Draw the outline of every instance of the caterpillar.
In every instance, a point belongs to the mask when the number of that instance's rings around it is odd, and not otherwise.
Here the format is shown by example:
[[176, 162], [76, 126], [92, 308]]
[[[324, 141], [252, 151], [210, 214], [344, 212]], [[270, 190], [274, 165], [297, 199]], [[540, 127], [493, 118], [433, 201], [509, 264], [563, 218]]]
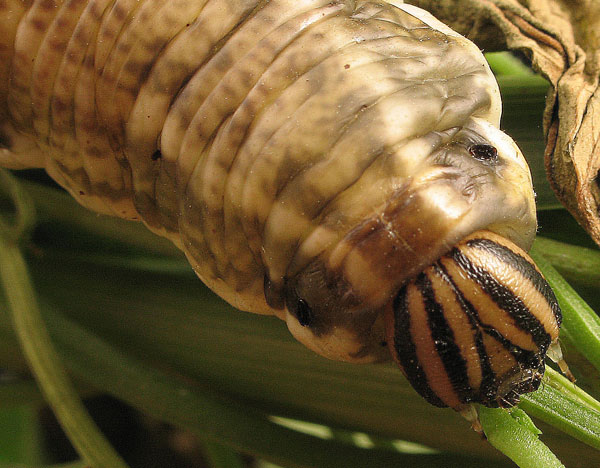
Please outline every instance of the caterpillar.
[[552, 291], [526, 252], [536, 233], [534, 196], [529, 169], [517, 145], [498, 129], [501, 110], [500, 92], [480, 49], [424, 11], [399, 1], [335, 0], [35, 0], [28, 2], [9, 0], [1, 3], [0, 117], [1, 165], [13, 168], [40, 167], [89, 209], [141, 222], [182, 248], [201, 281], [234, 306], [253, 313], [278, 315], [298, 340], [326, 358], [363, 363], [395, 359], [413, 387], [433, 405], [451, 407], [469, 417], [473, 403], [509, 407], [539, 386], [547, 353], [561, 360], [557, 341], [562, 314]]

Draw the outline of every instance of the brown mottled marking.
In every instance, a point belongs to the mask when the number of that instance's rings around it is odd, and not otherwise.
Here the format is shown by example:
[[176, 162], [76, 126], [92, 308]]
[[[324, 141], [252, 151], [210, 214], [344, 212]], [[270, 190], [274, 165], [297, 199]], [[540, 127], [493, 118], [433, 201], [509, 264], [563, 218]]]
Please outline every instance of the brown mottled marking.
[[6, 0], [1, 2], [0, 7], [0, 31], [4, 32], [0, 36], [0, 119], [3, 119], [7, 112], [6, 108], [8, 91], [8, 82], [10, 74], [10, 66], [15, 52], [14, 41], [18, 25], [21, 19], [25, 14], [27, 6], [25, 2], [17, 0]]
[[51, 25], [63, 2], [62, 0], [46, 0], [44, 1], [35, 1], [21, 20], [15, 36], [14, 49], [14, 54], [9, 81], [7, 101], [9, 110], [13, 120], [17, 126], [25, 130], [31, 130], [33, 110], [29, 96], [33, 71], [35, 64], [38, 50], [46, 34], [46, 29]]

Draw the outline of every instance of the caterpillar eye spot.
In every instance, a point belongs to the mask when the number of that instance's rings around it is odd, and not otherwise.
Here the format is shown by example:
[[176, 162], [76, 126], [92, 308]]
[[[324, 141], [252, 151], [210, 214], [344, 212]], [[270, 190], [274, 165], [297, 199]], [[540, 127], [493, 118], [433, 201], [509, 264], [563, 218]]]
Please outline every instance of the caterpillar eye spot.
[[494, 146], [486, 144], [477, 144], [469, 147], [469, 153], [475, 158], [481, 161], [494, 163], [498, 160], [498, 154], [497, 150]]
[[297, 305], [296, 309], [295, 309], [294, 313], [300, 324], [305, 327], [310, 325], [313, 320], [313, 313], [311, 308], [305, 300], [298, 298]]

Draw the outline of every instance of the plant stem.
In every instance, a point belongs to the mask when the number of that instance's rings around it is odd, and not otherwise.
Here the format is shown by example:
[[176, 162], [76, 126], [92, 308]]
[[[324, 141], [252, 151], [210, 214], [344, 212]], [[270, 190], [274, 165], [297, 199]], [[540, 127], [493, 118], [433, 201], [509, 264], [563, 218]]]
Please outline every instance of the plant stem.
[[[13, 227], [3, 220], [0, 224], [0, 280], [4, 288], [17, 337], [39, 385], [74, 446], [85, 460], [95, 468], [128, 468], [125, 463], [105, 439], [91, 419], [70, 382], [54, 348], [38, 307], [35, 292], [31, 284], [25, 262], [17, 243], [28, 220], [17, 219], [15, 224], [20, 235], [14, 235]], [[12, 186], [17, 183], [1, 171], [2, 182], [0, 186], [12, 195], [16, 196], [15, 206], [19, 207], [22, 203], [18, 193]]]
[[536, 392], [522, 396], [519, 408], [525, 410], [528, 414], [541, 420], [553, 426], [596, 449], [600, 449], [600, 413], [590, 410], [587, 406], [569, 398], [562, 392], [548, 385], [544, 385], [541, 389]]

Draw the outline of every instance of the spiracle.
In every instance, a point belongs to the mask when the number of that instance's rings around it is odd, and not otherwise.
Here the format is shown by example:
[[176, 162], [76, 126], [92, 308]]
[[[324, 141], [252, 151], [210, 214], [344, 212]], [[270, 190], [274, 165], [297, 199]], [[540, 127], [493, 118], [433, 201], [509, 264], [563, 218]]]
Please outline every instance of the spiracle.
[[36, 0], [30, 2], [2, 1], [0, 87], [1, 164], [8, 167], [42, 167], [83, 205], [97, 211], [144, 222], [151, 230], [169, 238], [185, 252], [200, 279], [238, 309], [281, 317], [298, 340], [327, 358], [357, 362], [396, 360], [416, 390], [431, 403], [463, 411], [472, 403], [509, 407], [539, 385], [547, 351], [557, 344], [561, 313], [550, 288], [526, 253], [536, 233], [534, 196], [528, 167], [516, 144], [498, 129], [501, 109], [499, 89], [480, 49], [426, 12], [398, 1], [304, 0]]

